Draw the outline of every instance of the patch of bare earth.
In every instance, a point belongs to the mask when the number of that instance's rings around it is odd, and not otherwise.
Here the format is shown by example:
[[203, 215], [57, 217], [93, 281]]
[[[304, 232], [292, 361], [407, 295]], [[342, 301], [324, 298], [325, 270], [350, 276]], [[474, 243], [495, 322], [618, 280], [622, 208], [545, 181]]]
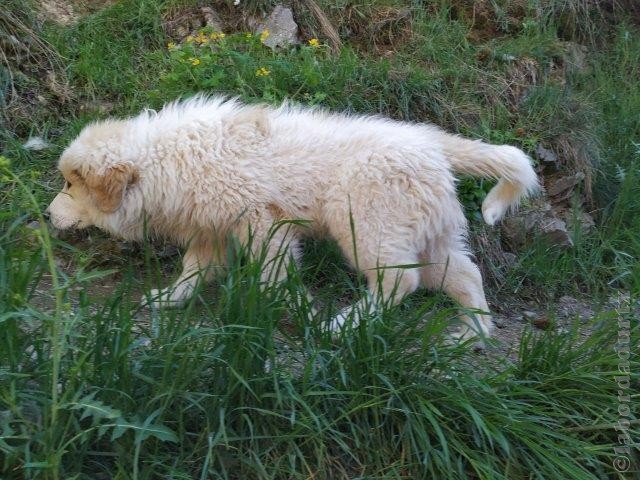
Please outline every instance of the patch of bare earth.
[[73, 1], [65, 0], [41, 0], [38, 4], [40, 18], [45, 20], [65, 26], [71, 25], [77, 22], [82, 17], [100, 10], [115, 3], [116, 0], [97, 0], [85, 1], [77, 0]]

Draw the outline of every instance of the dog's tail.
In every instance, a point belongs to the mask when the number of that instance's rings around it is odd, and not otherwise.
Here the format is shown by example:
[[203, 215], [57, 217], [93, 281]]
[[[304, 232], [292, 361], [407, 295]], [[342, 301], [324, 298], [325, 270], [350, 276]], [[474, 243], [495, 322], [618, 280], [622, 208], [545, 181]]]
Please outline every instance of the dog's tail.
[[444, 150], [454, 172], [473, 176], [498, 179], [498, 183], [488, 194], [483, 203], [482, 210], [485, 222], [490, 225], [494, 225], [506, 212], [509, 208], [516, 207], [521, 199], [537, 191], [540, 187], [538, 178], [532, 166], [530, 158], [518, 148], [506, 145], [497, 146], [485, 143], [478, 140], [470, 140], [448, 134], [444, 141]]

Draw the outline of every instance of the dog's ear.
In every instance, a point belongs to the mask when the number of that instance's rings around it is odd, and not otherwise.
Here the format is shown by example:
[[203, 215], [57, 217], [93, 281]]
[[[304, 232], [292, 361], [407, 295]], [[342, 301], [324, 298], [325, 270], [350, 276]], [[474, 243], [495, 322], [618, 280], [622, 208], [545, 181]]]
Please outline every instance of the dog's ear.
[[83, 174], [77, 170], [72, 171], [72, 175], [77, 177], [83, 181], [90, 194], [94, 199], [99, 210], [105, 213], [112, 213], [116, 211], [122, 202], [127, 188], [137, 182], [139, 178], [138, 169], [131, 165], [121, 164], [108, 167], [105, 171], [99, 174], [89, 171]]

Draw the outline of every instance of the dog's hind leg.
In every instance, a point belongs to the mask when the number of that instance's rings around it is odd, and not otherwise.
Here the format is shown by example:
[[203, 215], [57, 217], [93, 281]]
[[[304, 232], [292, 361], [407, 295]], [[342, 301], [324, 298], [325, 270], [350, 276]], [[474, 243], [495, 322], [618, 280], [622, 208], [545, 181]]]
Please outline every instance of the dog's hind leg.
[[422, 280], [426, 287], [433, 290], [443, 290], [462, 307], [467, 310], [462, 315], [462, 319], [465, 325], [459, 336], [464, 339], [472, 338], [479, 332], [486, 337], [490, 335], [493, 324], [491, 318], [487, 313], [489, 309], [484, 293], [481, 274], [478, 268], [472, 261], [459, 243], [448, 238], [437, 241], [430, 241], [430, 249], [425, 252], [425, 265], [422, 269]]
[[174, 307], [178, 308], [184, 305], [192, 296], [195, 289], [200, 281], [209, 281], [213, 275], [213, 266], [216, 261], [219, 261], [219, 250], [209, 242], [193, 240], [189, 245], [183, 257], [182, 262], [183, 268], [181, 273], [177, 280], [169, 287], [162, 289], [153, 289], [149, 291], [150, 305], [154, 307]]

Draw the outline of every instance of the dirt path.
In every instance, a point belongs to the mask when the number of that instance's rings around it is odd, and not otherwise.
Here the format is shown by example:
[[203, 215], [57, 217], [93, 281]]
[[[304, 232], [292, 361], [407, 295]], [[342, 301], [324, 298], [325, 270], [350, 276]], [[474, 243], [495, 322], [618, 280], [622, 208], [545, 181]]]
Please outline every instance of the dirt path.
[[[522, 336], [527, 328], [532, 328], [536, 331], [554, 330], [558, 332], [567, 332], [574, 328], [578, 321], [579, 334], [585, 338], [591, 333], [593, 326], [592, 318], [622, 306], [629, 301], [629, 295], [622, 292], [615, 292], [606, 304], [599, 305], [564, 295], [554, 305], [542, 304], [518, 305], [516, 298], [512, 314], [498, 313], [494, 314], [495, 327], [492, 338], [487, 344], [483, 354], [516, 361]], [[87, 285], [77, 284], [70, 287], [68, 297], [73, 311], [77, 311], [80, 305], [80, 291], [88, 295], [89, 313], [95, 314], [113, 294], [123, 280], [123, 270], [116, 265], [110, 266], [107, 262], [101, 269], [116, 270], [110, 274], [91, 280]], [[54, 301], [50, 274], [46, 273], [42, 277], [30, 302], [32, 306], [44, 312], [50, 313], [54, 311]], [[147, 335], [154, 330], [154, 314], [149, 308], [142, 308], [136, 313], [137, 331], [140, 336]], [[145, 291], [142, 265], [136, 271], [136, 275], [128, 280], [131, 287], [127, 292], [131, 299], [141, 299]], [[177, 250], [171, 249], [167, 255], [162, 274], [163, 280], [167, 283], [175, 276], [178, 260]], [[70, 260], [58, 260], [59, 266], [65, 275], [74, 276], [76, 268]], [[80, 250], [92, 244], [91, 249], [97, 248], [92, 239], [87, 237], [78, 239], [75, 245]], [[100, 240], [98, 250], [115, 242]], [[215, 296], [214, 287], [202, 296]], [[279, 342], [284, 350], [288, 349], [287, 342]], [[287, 325], [282, 325], [283, 329], [289, 331]]]

